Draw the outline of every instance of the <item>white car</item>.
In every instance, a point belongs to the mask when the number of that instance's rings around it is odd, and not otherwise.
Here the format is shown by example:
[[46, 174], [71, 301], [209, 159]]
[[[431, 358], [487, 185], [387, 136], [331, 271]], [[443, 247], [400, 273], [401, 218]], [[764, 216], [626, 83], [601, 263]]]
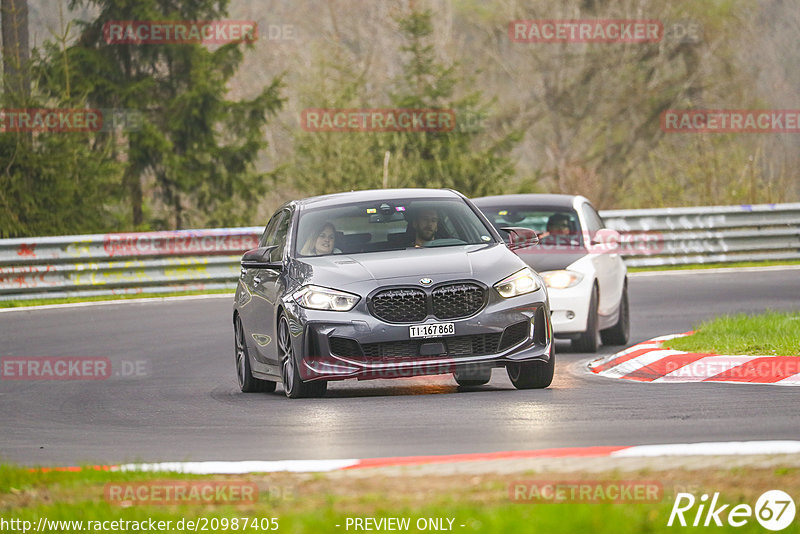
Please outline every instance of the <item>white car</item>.
[[499, 230], [505, 227], [523, 227], [535, 230], [541, 239], [538, 245], [517, 250], [518, 255], [542, 276], [548, 289], [554, 335], [571, 339], [573, 350], [580, 352], [596, 352], [600, 343], [612, 345], [623, 345], [628, 342], [630, 325], [627, 289], [627, 269], [618, 252], [620, 234], [614, 230], [607, 229], [598, 213], [587, 199], [581, 196], [546, 194], [520, 194], [477, 198], [472, 201]]

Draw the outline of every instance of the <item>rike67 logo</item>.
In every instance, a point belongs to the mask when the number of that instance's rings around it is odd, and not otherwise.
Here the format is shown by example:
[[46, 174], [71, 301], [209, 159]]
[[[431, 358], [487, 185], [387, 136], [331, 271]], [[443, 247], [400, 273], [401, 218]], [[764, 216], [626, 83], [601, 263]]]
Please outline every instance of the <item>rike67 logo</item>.
[[795, 504], [791, 496], [780, 490], [770, 490], [763, 493], [757, 500], [754, 507], [747, 504], [738, 504], [734, 506], [720, 502], [720, 494], [715, 492], [709, 502], [709, 494], [702, 494], [698, 500], [692, 493], [677, 493], [667, 525], [693, 526], [698, 527], [721, 526], [742, 527], [754, 518], [763, 528], [773, 531], [779, 531], [785, 529], [793, 522], [796, 512]]

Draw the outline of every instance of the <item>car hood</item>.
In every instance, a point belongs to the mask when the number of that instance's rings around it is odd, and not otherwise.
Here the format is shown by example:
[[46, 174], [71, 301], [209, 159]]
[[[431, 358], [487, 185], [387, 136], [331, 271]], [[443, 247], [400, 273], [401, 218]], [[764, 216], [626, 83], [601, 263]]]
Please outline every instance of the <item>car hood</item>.
[[478, 280], [490, 285], [524, 267], [524, 263], [502, 243], [443, 247], [439, 248], [410, 248], [405, 250], [356, 254], [338, 254], [297, 260], [297, 272], [295, 276], [299, 285], [311, 283], [322, 286], [346, 289], [363, 284], [366, 291], [381, 285], [408, 284], [418, 285], [421, 278], [431, 278], [433, 285], [443, 281], [466, 278]]
[[569, 251], [539, 251], [535, 250], [527, 251], [521, 251], [517, 254], [525, 263], [538, 272], [543, 272], [564, 269], [589, 253], [586, 249], [581, 249]]

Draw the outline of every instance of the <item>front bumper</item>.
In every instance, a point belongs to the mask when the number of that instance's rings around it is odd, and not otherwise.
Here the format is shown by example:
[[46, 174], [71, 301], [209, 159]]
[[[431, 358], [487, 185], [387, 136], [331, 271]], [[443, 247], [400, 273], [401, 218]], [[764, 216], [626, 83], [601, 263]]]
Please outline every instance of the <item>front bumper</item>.
[[516, 298], [490, 303], [480, 313], [465, 319], [441, 321], [431, 319], [417, 324], [430, 324], [436, 322], [455, 322], [455, 336], [410, 340], [409, 324], [389, 324], [374, 317], [362, 306], [364, 313], [358, 313], [358, 309], [344, 314], [347, 320], [342, 320], [343, 313], [306, 310], [297, 306], [293, 311], [297, 314], [295, 319], [302, 328], [302, 336], [298, 336], [299, 369], [303, 381], [327, 380], [396, 378], [425, 375], [476, 371], [490, 367], [502, 367], [508, 363], [549, 359], [552, 333], [549, 310], [545, 302], [532, 302]]
[[548, 293], [550, 298], [551, 316], [553, 331], [556, 336], [583, 333], [587, 328], [589, 304], [593, 287], [593, 280], [586, 276], [580, 283], [573, 287], [561, 289], [548, 288]]

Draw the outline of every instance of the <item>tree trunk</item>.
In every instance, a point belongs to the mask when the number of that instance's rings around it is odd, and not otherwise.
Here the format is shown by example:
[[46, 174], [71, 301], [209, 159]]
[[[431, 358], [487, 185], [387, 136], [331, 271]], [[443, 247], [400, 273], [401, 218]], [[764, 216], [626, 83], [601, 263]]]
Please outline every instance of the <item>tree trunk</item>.
[[2, 44], [3, 66], [5, 85], [5, 91], [13, 97], [17, 102], [24, 103], [30, 94], [30, 85], [28, 69], [29, 56], [28, 11], [27, 0], [0, 0], [0, 16], [2, 20]]

